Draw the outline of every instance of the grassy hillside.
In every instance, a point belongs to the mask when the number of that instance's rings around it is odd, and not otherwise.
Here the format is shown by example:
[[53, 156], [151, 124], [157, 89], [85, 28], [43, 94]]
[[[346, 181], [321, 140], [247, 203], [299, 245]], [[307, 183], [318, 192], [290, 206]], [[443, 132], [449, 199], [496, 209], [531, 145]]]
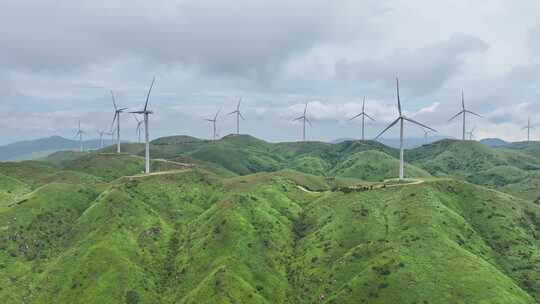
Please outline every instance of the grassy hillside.
[[[369, 181], [378, 181], [398, 175], [398, 151], [375, 141], [346, 141], [335, 144], [320, 142], [305, 142], [269, 143], [247, 135], [230, 135], [215, 141], [203, 140], [188, 136], [174, 136], [159, 138], [151, 142], [151, 157], [189, 164], [196, 164], [223, 177], [291, 169], [306, 173], [328, 177], [344, 177]], [[509, 143], [503, 147], [492, 148], [476, 141], [461, 141], [447, 139], [406, 151], [406, 175], [412, 177], [425, 177], [431, 175], [442, 177], [449, 176], [496, 189], [530, 200], [534, 200], [540, 197], [540, 190], [535, 186], [539, 183], [540, 163], [538, 143]], [[142, 171], [142, 165], [132, 162], [114, 174], [116, 166], [109, 162], [105, 167], [90, 164], [88, 160], [114, 151], [113, 147], [108, 147], [102, 151], [86, 153], [68, 152], [58, 152], [42, 160], [61, 168], [77, 163], [78, 159], [85, 158], [81, 162], [101, 172], [92, 172], [80, 165], [72, 167], [73, 170], [96, 175], [106, 180], [110, 180], [126, 174], [135, 174]], [[123, 144], [122, 149], [128, 154], [144, 156], [144, 146], [140, 144]], [[167, 171], [158, 162], [156, 169], [160, 171]]]
[[51, 164], [58, 167], [63, 167], [67, 164], [78, 159], [88, 155], [90, 154], [89, 152], [69, 151], [60, 151], [50, 154], [45, 156], [45, 157], [38, 159], [40, 161]]
[[0, 174], [0, 210], [8, 206], [14, 202], [17, 198], [31, 191], [30, 186], [12, 177], [6, 176]]
[[539, 158], [540, 156], [540, 142], [538, 141], [533, 141], [529, 142], [519, 142], [511, 143], [503, 147], [502, 148], [502, 149], [507, 150], [517, 150], [529, 155], [530, 156]]
[[511, 192], [524, 198], [540, 197], [540, 188], [520, 194], [512, 185], [517, 184], [527, 184], [535, 181], [540, 171], [540, 158], [529, 155], [519, 150], [503, 149], [494, 149], [474, 141], [444, 140], [406, 152], [406, 156], [413, 164], [437, 176], [450, 176], [469, 181], [476, 184], [486, 186], [505, 191], [514, 188]]
[[[368, 181], [381, 181], [385, 179], [394, 178], [399, 175], [399, 159], [394, 158], [389, 155], [379, 151], [369, 150], [370, 151], [359, 152], [352, 154], [347, 157], [334, 168], [332, 170], [332, 175], [342, 177], [353, 177]], [[430, 177], [429, 173], [412, 165], [405, 163], [405, 169], [406, 177]]]
[[[195, 167], [182, 172], [172, 171], [150, 176], [131, 176], [131, 158], [103, 155], [92, 160], [120, 170], [119, 161], [125, 165], [124, 177], [116, 178], [76, 162], [70, 167], [97, 174], [99, 179], [113, 180], [104, 188], [97, 188], [84, 181], [79, 184], [54, 181], [22, 195], [14, 206], [0, 210], [0, 301], [7, 303], [376, 303], [534, 303], [540, 301], [540, 206], [507, 195], [455, 180], [437, 179], [414, 185], [377, 187], [370, 191], [345, 193], [333, 190], [337, 179], [303, 174], [290, 170], [226, 178]], [[353, 157], [368, 153], [384, 159], [390, 157], [380, 152], [358, 152]], [[17, 182], [5, 184], [17, 188]]]

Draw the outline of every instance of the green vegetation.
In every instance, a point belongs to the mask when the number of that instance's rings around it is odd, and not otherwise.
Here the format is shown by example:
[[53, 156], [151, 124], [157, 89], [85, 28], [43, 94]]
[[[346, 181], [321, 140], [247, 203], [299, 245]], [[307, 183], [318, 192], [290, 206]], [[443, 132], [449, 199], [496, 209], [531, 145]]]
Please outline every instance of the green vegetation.
[[517, 195], [523, 198], [540, 197], [540, 188], [532, 189], [526, 193], [519, 193], [513, 185], [520, 184], [527, 184], [536, 179], [540, 170], [540, 158], [532, 156], [517, 149], [498, 148], [494, 149], [473, 141], [442, 140], [438, 142], [408, 151], [406, 156], [412, 163], [436, 176], [449, 176], [469, 181], [476, 184], [490, 187]]
[[229, 136], [213, 142], [182, 136], [157, 139], [151, 144], [153, 175], [141, 175], [144, 164], [139, 144], [133, 144], [123, 155], [98, 151], [87, 153], [57, 153], [39, 162], [0, 163], [0, 303], [389, 303], [540, 303], [540, 205], [532, 201], [540, 195], [540, 160], [522, 151], [505, 148], [492, 149], [475, 143], [446, 140], [408, 151], [406, 172], [410, 183], [383, 180], [397, 176], [397, 151], [375, 142], [346, 142], [334, 145], [316, 142], [271, 144], [248, 136]]
[[[399, 172], [399, 160], [379, 151], [367, 151], [355, 153], [350, 155], [341, 162], [332, 171], [334, 175], [344, 177], [353, 177], [369, 181], [380, 181], [398, 176]], [[429, 173], [412, 165], [406, 164], [405, 167], [405, 171], [408, 177], [430, 177]]]
[[[76, 186], [58, 183], [49, 184], [27, 195], [13, 207], [2, 212], [0, 263], [2, 268], [0, 297], [4, 302], [57, 303], [309, 303], [315, 302], [334, 303], [443, 303], [447, 302], [532, 303], [540, 297], [540, 208], [534, 204], [458, 181], [438, 180], [407, 186], [379, 188], [370, 191], [346, 193], [333, 191], [326, 178], [289, 171], [266, 173], [223, 179], [211, 173], [196, 169], [180, 173], [171, 173], [145, 177], [125, 177], [116, 180], [100, 193], [84, 185]], [[402, 290], [413, 282], [417, 287], [408, 292]]]

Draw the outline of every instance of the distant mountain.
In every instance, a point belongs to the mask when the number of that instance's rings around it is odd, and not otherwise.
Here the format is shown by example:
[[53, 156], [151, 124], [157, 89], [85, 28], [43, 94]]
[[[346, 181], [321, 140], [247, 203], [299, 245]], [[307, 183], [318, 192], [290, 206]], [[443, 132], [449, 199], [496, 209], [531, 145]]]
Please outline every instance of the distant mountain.
[[488, 138], [480, 140], [481, 143], [490, 147], [500, 147], [505, 146], [510, 144], [510, 143], [498, 138]]
[[[431, 136], [426, 139], [424, 138], [417, 137], [405, 138], [404, 145], [405, 149], [412, 149], [426, 144], [430, 144], [437, 141], [444, 139], [448, 139], [450, 137], [442, 136]], [[400, 144], [399, 138], [382, 138], [378, 140], [378, 141], [390, 147], [399, 148]], [[339, 138], [330, 142], [334, 144], [341, 143], [347, 141], [353, 141], [358, 139], [348, 138]]]
[[[79, 142], [76, 140], [67, 139], [60, 136], [53, 136], [39, 139], [16, 142], [4, 146], [0, 146], [0, 161], [13, 161], [37, 159], [61, 150], [72, 150], [79, 149]], [[83, 141], [84, 149], [97, 149], [99, 146], [99, 140], [95, 139]], [[105, 145], [111, 145], [111, 139], [104, 140]]]

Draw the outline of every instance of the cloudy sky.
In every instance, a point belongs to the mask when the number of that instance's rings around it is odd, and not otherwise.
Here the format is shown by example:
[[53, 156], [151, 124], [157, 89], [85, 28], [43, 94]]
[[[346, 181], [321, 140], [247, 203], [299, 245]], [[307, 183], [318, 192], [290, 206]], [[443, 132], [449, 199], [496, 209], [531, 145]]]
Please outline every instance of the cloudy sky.
[[[363, 97], [367, 98], [366, 109], [377, 121], [368, 125], [367, 134], [372, 137], [396, 116], [394, 78], [399, 75], [403, 106], [408, 116], [431, 125], [444, 135], [460, 136], [459, 121], [446, 122], [460, 108], [460, 94], [463, 89], [467, 106], [485, 118], [472, 118], [468, 126], [475, 127], [477, 138], [498, 137], [508, 140], [522, 140], [525, 134], [522, 129], [529, 115], [534, 123], [540, 123], [540, 2], [536, 0], [435, 1], [405, 0], [365, 1], [331, 0], [241, 0], [229, 1], [207, 0], [152, 1], [132, 0], [102, 1], [2, 0], [0, 36], [0, 144], [58, 134], [73, 138], [78, 117], [90, 137], [96, 137], [96, 130], [109, 128], [113, 113], [109, 91], [114, 90], [120, 105], [136, 110], [141, 107], [152, 78], [157, 77], [149, 107], [156, 112], [151, 118], [151, 137], [184, 134], [209, 138], [212, 129], [203, 119], [212, 116], [220, 109], [223, 114], [233, 111], [239, 97], [243, 98], [242, 110], [246, 119], [241, 126], [241, 131], [271, 141], [297, 140], [301, 135], [301, 126], [291, 121], [303, 111], [303, 103], [310, 101], [308, 114], [314, 125], [308, 131], [308, 139], [321, 140], [359, 136], [360, 124], [346, 120], [360, 110]], [[234, 116], [221, 115], [218, 124], [219, 135], [226, 135], [234, 131]], [[122, 118], [124, 139], [135, 139], [135, 119], [126, 115]], [[410, 125], [406, 130], [407, 136], [420, 136], [422, 129]], [[395, 129], [388, 137], [398, 137]]]

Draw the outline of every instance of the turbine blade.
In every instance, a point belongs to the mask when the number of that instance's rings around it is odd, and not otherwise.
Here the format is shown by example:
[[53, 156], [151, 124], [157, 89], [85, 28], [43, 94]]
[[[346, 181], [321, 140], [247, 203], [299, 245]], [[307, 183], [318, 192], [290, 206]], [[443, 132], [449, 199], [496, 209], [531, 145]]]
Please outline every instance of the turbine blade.
[[240, 97], [237, 105], [237, 110], [238, 112], [241, 104], [242, 98], [242, 97]]
[[312, 126], [312, 125], [311, 121], [307, 118], [304, 119], [307, 121], [310, 126]]
[[112, 129], [117, 118], [118, 114], [118, 112], [115, 112], [115, 114], [112, 121], [111, 125], [111, 129]]
[[475, 115], [479, 117], [483, 117], [482, 118], [484, 117], [480, 115], [471, 111], [467, 110], [465, 110], [465, 112]]
[[370, 116], [366, 113], [364, 113], [364, 115], [373, 121], [375, 121], [375, 119]]
[[365, 108], [365, 102], [366, 98], [364, 95], [362, 107], [362, 112], [364, 112]]
[[303, 111], [305, 117], [306, 114], [308, 103], [306, 102], [304, 112]]
[[361, 114], [358, 114], [353, 117], [347, 120], [349, 120], [349, 121], [353, 120], [358, 117], [362, 116], [364, 113], [359, 113]]
[[397, 77], [396, 78], [396, 82], [397, 96], [398, 108], [399, 114], [401, 117], [402, 113], [400, 99], [399, 85], [399, 81]]
[[155, 76], [154, 76], [150, 87], [148, 92], [144, 108], [144, 111], [148, 110], [147, 109], [148, 104], [149, 100], [149, 97], [155, 81]]
[[217, 120], [217, 118], [220, 113], [221, 109], [219, 109], [216, 114], [214, 118], [214, 120]]
[[403, 119], [400, 117], [398, 118], [394, 121], [381, 132], [375, 137], [375, 141], [376, 140], [382, 135], [389, 129], [395, 125], [400, 119]]
[[462, 99], [462, 109], [465, 110], [464, 95], [463, 89], [461, 93], [462, 97], [461, 95]]
[[240, 111], [239, 113], [238, 111], [239, 116], [243, 119], [241, 120], [245, 120], [245, 119]]
[[237, 113], [237, 111], [233, 111], [229, 113], [227, 113], [227, 115], [231, 115]]
[[116, 104], [115, 99], [114, 93], [111, 89], [110, 93], [112, 98], [113, 105], [116, 111], [118, 109]]
[[449, 119], [448, 121], [451, 121], [463, 113], [464, 111], [463, 110], [459, 112]]
[[299, 116], [301, 117], [298, 117], [292, 120], [295, 121], [305, 118], [304, 117], [304, 116]]
[[421, 126], [434, 132], [438, 132], [436, 130], [426, 125], [414, 120], [409, 118], [404, 117], [402, 118], [410, 122]]

